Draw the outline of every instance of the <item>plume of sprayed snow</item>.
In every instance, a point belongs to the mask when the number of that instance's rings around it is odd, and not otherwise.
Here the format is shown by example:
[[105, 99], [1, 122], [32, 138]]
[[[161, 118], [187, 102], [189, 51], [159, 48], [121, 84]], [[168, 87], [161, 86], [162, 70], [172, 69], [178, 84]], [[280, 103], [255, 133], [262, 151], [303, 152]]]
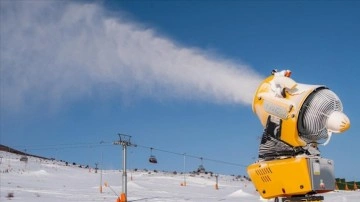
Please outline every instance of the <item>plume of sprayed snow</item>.
[[19, 109], [25, 104], [38, 103], [57, 104], [99, 95], [136, 96], [142, 96], [160, 99], [181, 99], [207, 101], [218, 103], [232, 103], [251, 104], [253, 94], [261, 78], [248, 67], [207, 53], [198, 49], [181, 46], [170, 39], [159, 35], [153, 30], [128, 21], [120, 17], [110, 17], [104, 8], [96, 4], [66, 3], [62, 1], [1, 1], [1, 20], [0, 24], [1, 44], [1, 108]]

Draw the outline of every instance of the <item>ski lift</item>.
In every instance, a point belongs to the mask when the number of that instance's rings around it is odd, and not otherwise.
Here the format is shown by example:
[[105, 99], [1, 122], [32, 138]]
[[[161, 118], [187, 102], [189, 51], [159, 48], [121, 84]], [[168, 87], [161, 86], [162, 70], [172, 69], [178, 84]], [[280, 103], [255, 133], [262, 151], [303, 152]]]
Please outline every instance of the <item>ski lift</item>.
[[200, 157], [201, 163], [198, 168], [197, 171], [199, 173], [205, 173], [205, 171], [206, 171], [204, 166], [203, 165], [203, 159], [204, 158]]
[[204, 166], [203, 165], [199, 165], [197, 172], [200, 173], [205, 173], [205, 171], [206, 171]]
[[157, 160], [155, 156], [153, 154], [152, 156], [152, 152], [153, 148], [150, 148], [151, 152], [151, 156], [150, 154], [149, 161], [150, 163], [157, 164]]
[[24, 155], [22, 157], [21, 155], [20, 161], [27, 162], [28, 162], [28, 157]]

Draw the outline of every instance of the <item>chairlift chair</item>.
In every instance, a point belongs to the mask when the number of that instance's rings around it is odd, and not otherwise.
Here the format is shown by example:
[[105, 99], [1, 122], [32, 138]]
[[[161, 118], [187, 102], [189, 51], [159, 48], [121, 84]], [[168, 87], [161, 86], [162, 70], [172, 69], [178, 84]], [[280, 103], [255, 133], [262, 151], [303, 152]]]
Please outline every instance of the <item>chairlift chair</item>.
[[22, 155], [24, 156], [21, 156], [20, 161], [27, 162], [28, 161], [28, 157], [26, 155]]
[[204, 158], [200, 157], [201, 163], [198, 168], [197, 172], [200, 173], [205, 173], [205, 167], [203, 165], [203, 159]]
[[199, 166], [197, 172], [200, 173], [205, 173], [205, 168], [202, 164], [200, 165]]
[[149, 158], [149, 162], [152, 163], [157, 164], [157, 160], [155, 156], [153, 155], [152, 154]]
[[152, 156], [152, 152], [153, 148], [150, 148], [151, 152], [151, 156], [150, 154], [149, 161], [150, 163], [157, 164], [157, 160], [155, 156], [153, 154]]

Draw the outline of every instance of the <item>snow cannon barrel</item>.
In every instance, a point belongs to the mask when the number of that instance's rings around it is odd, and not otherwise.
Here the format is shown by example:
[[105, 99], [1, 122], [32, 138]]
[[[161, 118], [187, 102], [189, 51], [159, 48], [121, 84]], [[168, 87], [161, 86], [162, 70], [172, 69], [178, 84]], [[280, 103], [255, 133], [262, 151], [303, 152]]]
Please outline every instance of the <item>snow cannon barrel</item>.
[[[274, 69], [272, 74], [260, 84], [255, 94], [252, 107], [254, 112], [258, 117], [262, 125], [268, 130], [272, 130], [271, 132], [277, 139], [281, 140], [294, 147], [303, 147], [310, 143], [317, 143], [321, 140], [327, 139], [326, 144], [330, 138], [332, 133], [341, 133], [350, 128], [350, 120], [343, 112], [343, 107], [341, 102], [337, 95], [326, 87], [322, 85], [311, 85], [298, 83], [290, 78], [291, 71], [285, 70], [278, 72]], [[273, 129], [270, 125], [274, 125]]]

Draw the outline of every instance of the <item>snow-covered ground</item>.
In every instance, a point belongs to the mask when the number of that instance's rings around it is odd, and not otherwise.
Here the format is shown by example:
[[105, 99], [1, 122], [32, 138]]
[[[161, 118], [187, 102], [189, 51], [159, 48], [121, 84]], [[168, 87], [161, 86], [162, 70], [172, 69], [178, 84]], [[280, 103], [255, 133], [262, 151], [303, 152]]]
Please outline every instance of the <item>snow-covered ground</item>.
[[[101, 171], [95, 173], [95, 169], [83, 168], [72, 165], [66, 166], [64, 162], [45, 160], [33, 157], [28, 157], [28, 163], [19, 160], [22, 156], [6, 152], [0, 151], [0, 157], [1, 161], [0, 168], [0, 201], [22, 201], [27, 202], [42, 201], [46, 202], [65, 201], [110, 201], [115, 202], [118, 194], [121, 192], [121, 178], [122, 174], [120, 171], [106, 170], [102, 172], [102, 183], [100, 183], [101, 179]], [[142, 171], [128, 171], [128, 201], [193, 201], [197, 202], [226, 201], [262, 201], [251, 183], [244, 179], [233, 176], [220, 175], [218, 181], [219, 190], [215, 189], [216, 178], [207, 174], [194, 175], [188, 174], [185, 175], [187, 186], [180, 186], [184, 179], [184, 175], [179, 173], [175, 174], [171, 172]], [[338, 191], [325, 194], [325, 201], [334, 202], [351, 202], [360, 201], [360, 191]], [[102, 186], [102, 193], [100, 193], [100, 185], [104, 185], [106, 182], [108, 187]]]

